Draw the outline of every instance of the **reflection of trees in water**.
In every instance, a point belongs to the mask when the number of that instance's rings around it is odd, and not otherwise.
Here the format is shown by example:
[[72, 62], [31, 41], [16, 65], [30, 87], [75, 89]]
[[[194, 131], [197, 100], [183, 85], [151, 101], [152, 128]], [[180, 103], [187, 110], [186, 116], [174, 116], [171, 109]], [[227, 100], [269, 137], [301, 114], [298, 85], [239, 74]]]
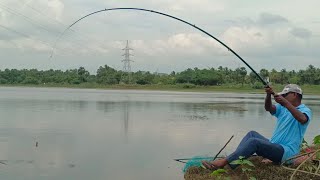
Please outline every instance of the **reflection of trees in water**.
[[193, 120], [195, 121], [200, 120], [205, 120], [210, 119], [205, 115], [189, 115], [183, 114], [185, 115], [179, 114], [181, 115], [176, 115], [175, 118], [179, 118]]
[[305, 104], [312, 110], [313, 116], [314, 117], [319, 117], [320, 115], [320, 111], [319, 104], [313, 104], [307, 103], [309, 104]]
[[170, 102], [163, 102], [141, 101], [125, 101], [121, 102], [97, 102], [97, 106], [98, 110], [110, 113], [117, 113], [120, 120], [123, 120], [124, 135], [127, 142], [129, 127], [130, 123], [129, 122], [131, 112], [135, 112], [136, 116], [146, 116], [151, 117], [155, 115], [163, 114], [165, 116], [160, 116], [165, 120], [179, 120], [181, 119], [195, 121], [205, 121], [211, 119], [222, 118], [226, 119], [243, 118], [258, 118], [266, 113], [263, 106], [263, 102], [259, 103], [255, 102], [238, 102], [196, 103]]
[[170, 103], [170, 112], [174, 114], [174, 118], [193, 120], [207, 120], [215, 116], [223, 116], [235, 114], [238, 116], [242, 117], [247, 110], [244, 107], [244, 105], [241, 105], [229, 103]]
[[96, 104], [97, 110], [110, 113], [120, 112], [120, 117], [121, 121], [123, 118], [123, 125], [125, 140], [125, 142], [128, 142], [129, 121], [129, 119], [130, 113], [129, 115], [130, 110], [130, 106], [135, 106], [136, 103], [128, 102], [130, 101], [125, 101], [123, 102], [96, 102]]
[[[220, 113], [229, 112], [237, 112], [242, 113], [248, 110], [245, 108], [245, 104], [227, 103], [176, 103], [176, 107], [175, 108], [177, 107], [188, 112], [198, 113], [201, 112], [205, 113], [216, 112]], [[172, 104], [171, 107], [174, 107]]]
[[32, 110], [37, 109], [41, 110], [60, 111], [64, 111], [83, 110], [88, 108], [89, 101], [80, 101], [60, 100], [29, 100], [25, 99], [27, 100], [16, 101], [8, 100], [9, 101], [4, 100], [0, 105], [0, 106], [4, 105], [6, 109], [28, 109]]
[[157, 102], [141, 101], [132, 101], [134, 102], [130, 102], [130, 106], [133, 107], [134, 107], [135, 110], [138, 111], [152, 110], [154, 106], [157, 106]]
[[[135, 109], [135, 111], [142, 111], [146, 110], [151, 109], [155, 106], [158, 106], [158, 102], [138, 101], [124, 101], [120, 102], [104, 101], [98, 101], [96, 102], [97, 110], [105, 112], [110, 112], [121, 111], [125, 108], [123, 107], [130, 107]], [[163, 103], [162, 104], [163, 106]]]
[[242, 104], [226, 103], [214, 103], [212, 104], [208, 104], [207, 107], [209, 111], [214, 112], [219, 116], [225, 116], [229, 115], [236, 116], [242, 118], [246, 112], [248, 110], [244, 107], [246, 107], [246, 104]]
[[43, 108], [47, 108], [51, 110], [60, 111], [68, 111], [79, 110], [83, 111], [84, 109], [88, 109], [89, 103], [88, 101], [79, 101], [61, 100], [51, 100], [47, 101], [37, 101], [30, 104], [36, 105], [35, 104], [42, 107]]
[[263, 103], [249, 102], [231, 102], [203, 103], [194, 103], [172, 102], [161, 102], [139, 101], [126, 101], [122, 102], [97, 102], [97, 109], [102, 111], [107, 112], [123, 111], [125, 119], [129, 118], [129, 109], [138, 112], [152, 113], [154, 111], [171, 114], [169, 113], [178, 114], [175, 116], [186, 117], [189, 119], [193, 119], [203, 120], [208, 119], [207, 115], [229, 115], [233, 114], [242, 117], [247, 113], [254, 114], [260, 115], [266, 113], [263, 107]]
[[88, 109], [88, 106], [89, 102], [87, 101], [73, 101], [55, 100], [51, 100], [43, 103], [44, 106], [48, 106], [49, 109], [59, 111], [71, 111], [76, 110], [76, 111], [80, 110], [83, 111], [84, 109]]
[[[264, 107], [264, 103], [260, 103], [262, 104], [259, 104], [255, 106], [257, 108], [254, 108], [258, 111], [258, 115], [262, 115], [266, 113], [268, 114], [265, 109]], [[260, 107], [257, 107], [258, 106]]]
[[124, 104], [124, 112], [123, 110], [124, 116], [124, 128], [125, 142], [128, 142], [128, 137], [129, 121], [129, 105], [127, 104], [130, 104], [126, 101]]
[[[192, 120], [204, 120], [212, 118], [216, 116], [237, 117], [241, 118], [246, 117], [249, 113], [251, 117], [252, 116], [260, 117], [266, 113], [264, 109], [263, 102], [229, 102], [220, 102], [216, 103], [170, 103], [170, 111], [176, 115], [173, 115], [177, 118], [186, 118]], [[180, 113], [178, 115], [175, 113]]]
[[108, 102], [98, 101], [97, 100], [96, 105], [97, 110], [105, 112], [112, 112], [116, 110], [114, 109], [117, 109], [121, 103], [122, 102]]
[[87, 101], [70, 101], [72, 102], [68, 103], [71, 107], [82, 110], [85, 109], [87, 109], [89, 102]]

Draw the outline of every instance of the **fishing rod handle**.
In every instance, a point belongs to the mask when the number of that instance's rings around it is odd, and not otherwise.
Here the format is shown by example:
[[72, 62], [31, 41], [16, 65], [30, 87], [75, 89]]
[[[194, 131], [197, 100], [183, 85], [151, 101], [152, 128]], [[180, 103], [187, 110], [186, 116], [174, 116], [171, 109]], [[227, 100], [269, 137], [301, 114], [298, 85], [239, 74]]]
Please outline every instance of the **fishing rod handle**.
[[[276, 96], [278, 95], [276, 93], [272, 91], [271, 95]], [[271, 88], [269, 84], [267, 84], [266, 83], [265, 88]]]

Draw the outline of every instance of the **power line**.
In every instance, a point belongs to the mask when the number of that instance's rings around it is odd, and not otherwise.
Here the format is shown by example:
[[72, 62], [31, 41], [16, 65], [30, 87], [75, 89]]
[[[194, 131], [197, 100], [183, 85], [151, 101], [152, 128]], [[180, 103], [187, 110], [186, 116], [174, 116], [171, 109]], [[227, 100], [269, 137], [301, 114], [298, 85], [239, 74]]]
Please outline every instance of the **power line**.
[[[38, 14], [42, 16], [44, 16], [48, 18], [52, 21], [59, 25], [65, 27], [69, 26], [49, 16], [41, 11], [37, 9], [32, 6], [31, 6], [27, 3], [25, 3], [21, 0], [19, 0], [21, 3], [34, 11]], [[81, 38], [85, 37], [89, 39], [91, 38], [85, 34], [78, 31], [73, 30], [75, 29], [70, 29], [73, 34], [78, 37], [82, 37]], [[101, 41], [97, 41], [95, 38], [95, 42], [97, 42], [100, 46], [104, 46], [105, 44]], [[71, 37], [71, 35], [66, 35], [69, 36]]]
[[37, 9], [32, 6], [29, 5], [28, 2], [24, 3], [23, 0], [18, 0], [25, 6], [26, 6], [36, 12], [40, 15], [44, 16], [54, 21], [58, 24], [65, 27], [68, 25], [64, 24], [61, 22], [49, 16], [41, 11]]
[[[39, 39], [35, 39], [31, 37], [31, 36], [15, 30], [11, 28], [4, 26], [0, 24], [0, 28], [1, 26], [2, 28], [7, 30], [8, 31], [12, 32], [21, 36], [25, 38], [37, 41], [43, 44], [49, 46], [47, 47], [51, 47], [50, 43]], [[67, 54], [65, 50], [64, 53], [66, 56], [68, 53]], [[14, 44], [15, 46], [17, 45], [15, 44]]]
[[0, 3], [0, 7], [8, 12], [17, 16], [23, 17], [22, 18], [26, 21], [27, 21], [33, 25], [38, 27], [50, 33], [53, 33], [57, 35], [62, 32], [59, 32], [51, 30], [44, 26], [36, 22], [32, 19], [19, 12], [16, 11], [7, 6], [2, 4], [3, 3]]
[[[1, 8], [12, 14], [16, 16], [18, 16], [22, 17], [25, 21], [27, 21], [32, 24], [32, 25], [40, 28], [50, 33], [54, 33], [55, 35], [56, 36], [62, 33], [58, 31], [53, 31], [49, 29], [41, 24], [37, 22], [23, 14], [15, 10], [14, 10], [7, 6], [1, 3], [0, 4], [0, 8]], [[73, 42], [79, 46], [77, 47], [85, 47], [90, 50], [93, 51], [98, 51], [94, 49], [87, 46], [86, 47], [87, 43], [82, 43], [72, 39], [69, 39], [69, 41]], [[42, 15], [44, 14], [39, 11], [36, 11]], [[72, 38], [74, 36], [68, 35], [66, 35]], [[52, 47], [52, 45], [48, 45], [51, 47]], [[58, 20], [57, 22], [59, 22]], [[62, 24], [61, 22], [60, 24]], [[81, 37], [83, 37], [82, 35]], [[21, 36], [21, 33], [20, 34]]]
[[36, 39], [32, 37], [31, 36], [24, 33], [18, 31], [14, 29], [4, 26], [0, 24], [0, 28], [1, 26], [2, 28], [7, 30], [8, 31], [12, 32], [21, 36], [28, 39], [40, 42], [41, 43], [48, 46], [49, 47], [51, 47], [51, 44], [49, 42], [38, 39]]

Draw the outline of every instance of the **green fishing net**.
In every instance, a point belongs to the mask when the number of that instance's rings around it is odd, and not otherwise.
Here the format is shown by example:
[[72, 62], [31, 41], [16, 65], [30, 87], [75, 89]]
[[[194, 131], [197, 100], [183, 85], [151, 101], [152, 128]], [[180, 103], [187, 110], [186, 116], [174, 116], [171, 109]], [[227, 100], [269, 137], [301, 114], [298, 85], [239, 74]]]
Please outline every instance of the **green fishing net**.
[[185, 167], [184, 165], [183, 170], [184, 174], [190, 167], [201, 167], [202, 165], [202, 163], [200, 162], [205, 161], [212, 161], [213, 159], [213, 157], [203, 156], [196, 156], [194, 157], [193, 157], [185, 163]]

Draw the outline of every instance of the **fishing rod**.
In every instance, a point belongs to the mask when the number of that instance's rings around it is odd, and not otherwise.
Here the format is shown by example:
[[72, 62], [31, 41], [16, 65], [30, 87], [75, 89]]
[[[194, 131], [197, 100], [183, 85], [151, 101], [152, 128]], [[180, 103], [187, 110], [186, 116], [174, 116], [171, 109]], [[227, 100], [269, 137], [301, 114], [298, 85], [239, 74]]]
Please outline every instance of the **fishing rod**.
[[195, 159], [198, 160], [212, 158], [213, 160], [217, 159], [220, 154], [230, 142], [233, 138], [234, 136], [233, 134], [226, 143], [214, 157], [201, 157], [189, 158], [185, 158], [173, 159], [176, 161], [182, 163], [187, 163], [183, 161], [194, 159], [193, 160], [195, 160]]
[[82, 20], [92, 15], [103, 12], [119, 10], [128, 10], [143, 11], [157, 14], [171, 18], [179, 21], [191, 26], [196, 29], [197, 29], [205, 34], [209, 36], [218, 42], [225, 47], [230, 51], [244, 63], [258, 78], [265, 86], [268, 86], [268, 83], [251, 67], [244, 59], [228, 46], [220, 40], [201, 28], [197, 26], [196, 25], [174, 16], [164, 13], [158, 11], [150, 10], [151, 9], [137, 8], [125, 7], [123, 8], [108, 8], [96, 11], [88, 14], [80, 18], [66, 28], [60, 35], [54, 45], [51, 53], [50, 58], [53, 56], [54, 51], [57, 41], [62, 37], [64, 33], [77, 23]]

